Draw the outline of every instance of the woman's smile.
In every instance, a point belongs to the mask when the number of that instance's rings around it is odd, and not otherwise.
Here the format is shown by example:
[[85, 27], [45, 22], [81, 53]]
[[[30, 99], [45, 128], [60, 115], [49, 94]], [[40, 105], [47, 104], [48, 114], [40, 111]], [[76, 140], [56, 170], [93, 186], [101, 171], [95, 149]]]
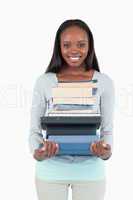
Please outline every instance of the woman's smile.
[[72, 62], [78, 62], [80, 60], [81, 56], [68, 56], [68, 59]]

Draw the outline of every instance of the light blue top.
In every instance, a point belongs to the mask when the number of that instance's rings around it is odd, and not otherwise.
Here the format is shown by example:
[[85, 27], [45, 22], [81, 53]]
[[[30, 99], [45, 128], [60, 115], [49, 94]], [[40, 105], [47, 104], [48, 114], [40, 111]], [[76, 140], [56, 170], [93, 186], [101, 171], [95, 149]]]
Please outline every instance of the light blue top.
[[[62, 181], [60, 180], [66, 181], [70, 180], [73, 181], [80, 180], [78, 181], [93, 180], [101, 180], [105, 178], [105, 171], [104, 160], [95, 156], [91, 157], [87, 156], [57, 156], [41, 161], [36, 161], [36, 175], [39, 179], [50, 181], [52, 180], [57, 181]], [[52, 87], [57, 86], [58, 80], [56, 74], [49, 72], [50, 73], [45, 73], [40, 76], [37, 80], [34, 87], [33, 94], [31, 112], [30, 130], [29, 141], [29, 145], [32, 155], [35, 149], [39, 148], [40, 140], [42, 140], [45, 135], [42, 131], [40, 122], [40, 118], [46, 114], [47, 110], [46, 102], [51, 99], [52, 93]], [[114, 87], [113, 82], [110, 77], [105, 74], [95, 71], [92, 80], [97, 79], [98, 95], [100, 97], [97, 102], [97, 107], [98, 105], [101, 112], [102, 121], [100, 128], [100, 138], [105, 140], [113, 149], [113, 135], [112, 137], [113, 129], [113, 124], [114, 102]]]

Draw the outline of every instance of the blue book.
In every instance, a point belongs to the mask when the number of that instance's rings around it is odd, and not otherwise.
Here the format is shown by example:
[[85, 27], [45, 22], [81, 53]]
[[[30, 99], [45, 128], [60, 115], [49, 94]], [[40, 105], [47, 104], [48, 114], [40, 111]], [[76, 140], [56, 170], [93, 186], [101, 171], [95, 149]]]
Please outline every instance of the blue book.
[[56, 153], [57, 157], [59, 155], [72, 155], [87, 156], [92, 155], [92, 153], [90, 149], [90, 145], [94, 142], [99, 140], [100, 139], [98, 135], [73, 135], [61, 135], [51, 135], [47, 138], [51, 141], [53, 141], [59, 144], [59, 151], [57, 155]]

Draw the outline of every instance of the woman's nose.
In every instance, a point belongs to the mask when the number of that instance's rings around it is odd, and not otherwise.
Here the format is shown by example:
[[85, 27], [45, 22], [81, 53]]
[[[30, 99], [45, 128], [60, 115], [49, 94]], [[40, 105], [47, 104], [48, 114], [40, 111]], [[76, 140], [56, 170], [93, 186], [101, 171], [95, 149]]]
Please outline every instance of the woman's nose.
[[70, 50], [72, 54], [78, 54], [78, 50], [77, 46], [72, 46]]

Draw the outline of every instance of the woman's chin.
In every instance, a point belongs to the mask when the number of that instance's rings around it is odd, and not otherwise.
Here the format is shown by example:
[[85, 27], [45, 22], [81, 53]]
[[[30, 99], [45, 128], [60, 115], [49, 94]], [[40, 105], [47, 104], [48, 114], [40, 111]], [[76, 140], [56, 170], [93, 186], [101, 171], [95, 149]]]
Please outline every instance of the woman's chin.
[[70, 63], [69, 61], [68, 66], [73, 68], [76, 67], [74, 68], [79, 67], [81, 66], [81, 63], [77, 62], [72, 62]]

